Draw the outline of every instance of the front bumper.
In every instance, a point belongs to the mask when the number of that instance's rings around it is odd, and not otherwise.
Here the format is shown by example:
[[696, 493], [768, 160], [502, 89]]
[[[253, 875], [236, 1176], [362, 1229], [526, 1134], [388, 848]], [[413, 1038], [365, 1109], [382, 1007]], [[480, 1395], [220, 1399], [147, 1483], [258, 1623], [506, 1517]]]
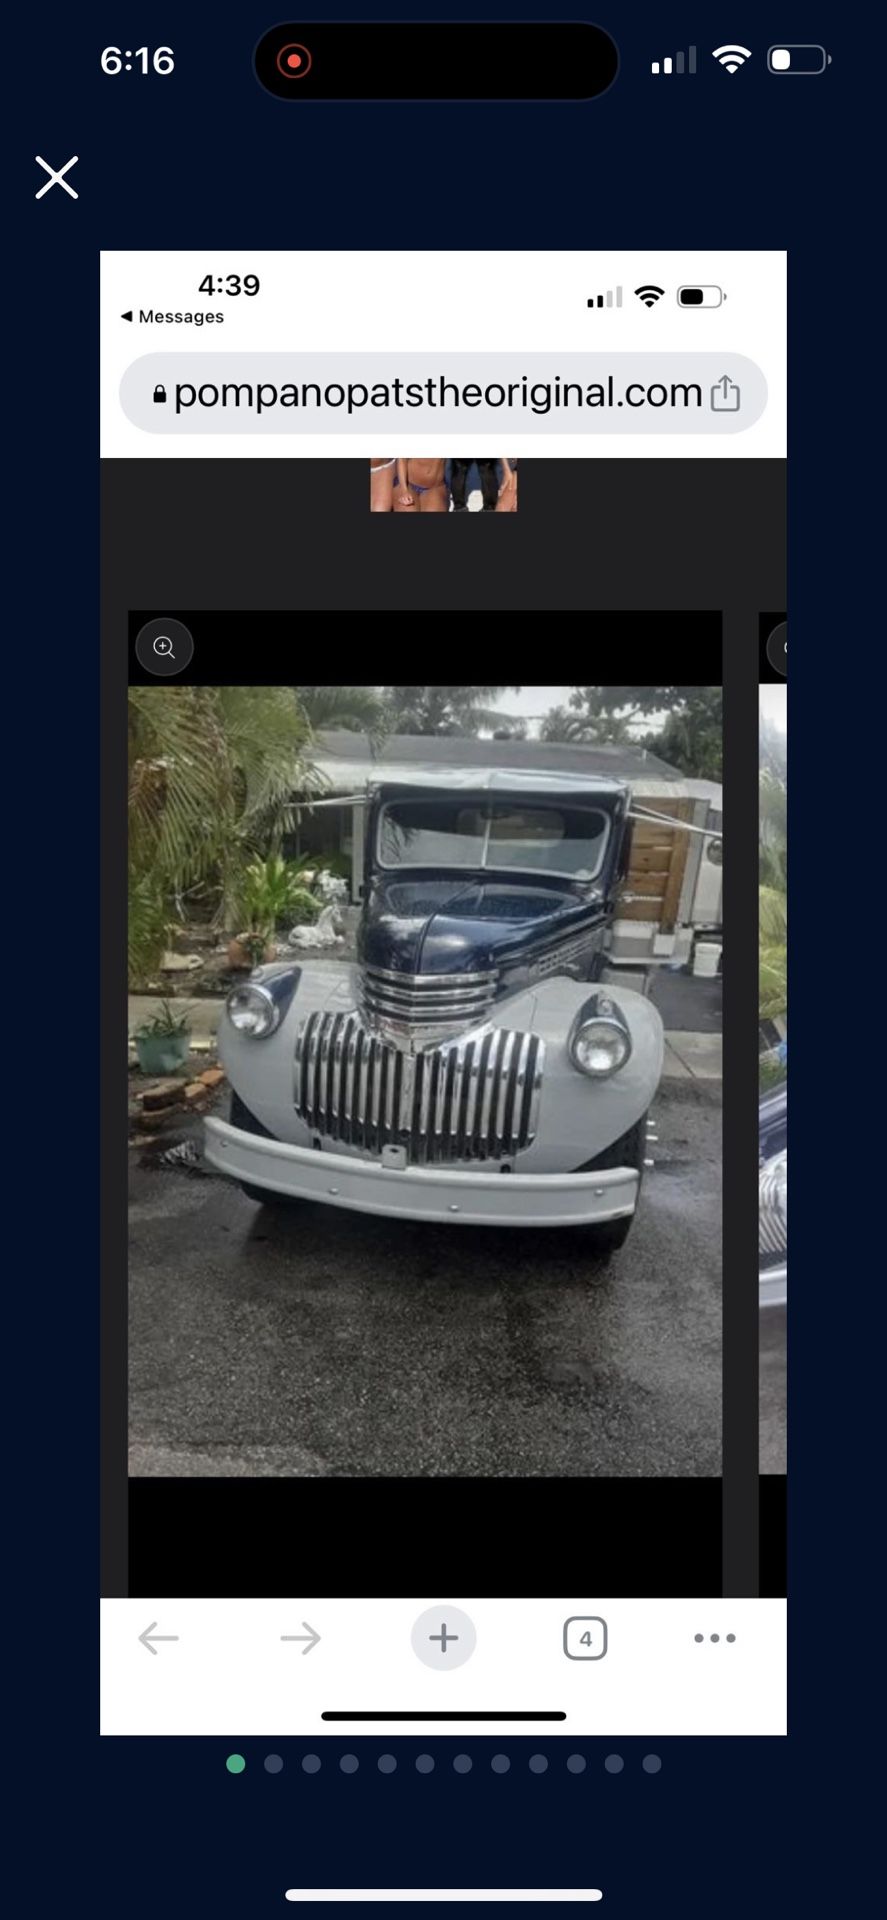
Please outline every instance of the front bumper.
[[210, 1164], [228, 1177], [287, 1196], [373, 1214], [454, 1224], [549, 1227], [591, 1224], [630, 1216], [635, 1210], [639, 1176], [634, 1168], [618, 1168], [588, 1173], [527, 1174], [421, 1166], [395, 1168], [334, 1153], [286, 1144], [241, 1130], [212, 1117], [205, 1121], [205, 1157]]
[[759, 1270], [759, 1308], [784, 1307], [787, 1303], [787, 1262], [782, 1262]]

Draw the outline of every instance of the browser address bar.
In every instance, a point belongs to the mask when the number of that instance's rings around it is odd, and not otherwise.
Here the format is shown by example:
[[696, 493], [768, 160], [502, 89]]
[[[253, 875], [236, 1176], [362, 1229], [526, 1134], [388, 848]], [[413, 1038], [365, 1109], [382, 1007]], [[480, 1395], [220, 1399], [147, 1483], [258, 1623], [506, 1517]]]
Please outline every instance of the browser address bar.
[[152, 353], [128, 365], [120, 385], [120, 403], [130, 422], [148, 434], [170, 436], [226, 434], [341, 435], [387, 431], [402, 435], [464, 429], [506, 430], [505, 438], [529, 434], [736, 434], [755, 424], [767, 405], [767, 381], [753, 360], [733, 352], [477, 352], [213, 352]]

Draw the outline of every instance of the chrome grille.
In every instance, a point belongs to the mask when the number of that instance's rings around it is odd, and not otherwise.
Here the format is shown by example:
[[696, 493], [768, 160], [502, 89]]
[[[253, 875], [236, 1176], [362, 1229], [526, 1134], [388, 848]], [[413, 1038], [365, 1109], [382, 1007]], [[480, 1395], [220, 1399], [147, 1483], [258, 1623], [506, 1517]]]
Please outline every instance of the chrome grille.
[[785, 1176], [785, 1157], [780, 1155], [762, 1169], [759, 1176], [759, 1256], [763, 1260], [787, 1257], [787, 1200]]
[[602, 931], [585, 932], [564, 942], [530, 961], [531, 976], [546, 977], [568, 972], [570, 968], [583, 963], [588, 955], [598, 950], [602, 944]]
[[367, 1027], [358, 1012], [315, 1013], [300, 1023], [295, 1046], [294, 1098], [296, 1110], [309, 1127], [325, 1136], [379, 1155], [386, 1145], [404, 1146], [410, 1163], [507, 1158], [531, 1144], [536, 1132], [544, 1062], [544, 1042], [535, 1035], [487, 1026], [416, 1055], [406, 1054]]
[[434, 1037], [444, 1038], [447, 1028], [458, 1029], [482, 1020], [493, 1001], [497, 977], [496, 970], [473, 973], [428, 975], [398, 973], [385, 969], [368, 966], [361, 971], [361, 1001], [368, 1021], [384, 1032], [385, 1027], [434, 1030]]

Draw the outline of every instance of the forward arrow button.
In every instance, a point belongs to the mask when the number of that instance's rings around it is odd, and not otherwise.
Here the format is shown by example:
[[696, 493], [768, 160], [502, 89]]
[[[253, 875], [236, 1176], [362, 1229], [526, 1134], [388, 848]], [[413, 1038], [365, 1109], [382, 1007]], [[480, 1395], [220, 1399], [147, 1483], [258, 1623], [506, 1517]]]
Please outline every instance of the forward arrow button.
[[281, 1640], [287, 1642], [306, 1642], [303, 1646], [303, 1656], [311, 1651], [318, 1643], [321, 1637], [308, 1623], [303, 1621], [302, 1625], [305, 1632], [297, 1635], [293, 1634], [282, 1635]]

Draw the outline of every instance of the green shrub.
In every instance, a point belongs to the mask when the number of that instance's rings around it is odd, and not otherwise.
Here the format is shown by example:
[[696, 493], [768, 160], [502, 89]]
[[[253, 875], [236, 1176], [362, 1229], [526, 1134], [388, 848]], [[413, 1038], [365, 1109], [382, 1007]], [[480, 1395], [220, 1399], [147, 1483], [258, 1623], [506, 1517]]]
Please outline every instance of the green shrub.
[[318, 855], [314, 863], [315, 868], [319, 872], [325, 869], [335, 876], [343, 878], [350, 882], [352, 875], [352, 861], [350, 855], [338, 849], [333, 849]]
[[271, 854], [263, 861], [255, 861], [246, 869], [242, 892], [242, 908], [244, 919], [251, 928], [272, 930], [278, 925], [291, 922], [293, 900], [304, 891], [297, 868], [277, 854]]
[[293, 926], [314, 923], [321, 913], [321, 902], [304, 887], [295, 889], [290, 899], [287, 910], [289, 924]]
[[783, 1083], [786, 1078], [786, 1065], [777, 1059], [761, 1057], [759, 1061], [759, 1093], [764, 1094]]

